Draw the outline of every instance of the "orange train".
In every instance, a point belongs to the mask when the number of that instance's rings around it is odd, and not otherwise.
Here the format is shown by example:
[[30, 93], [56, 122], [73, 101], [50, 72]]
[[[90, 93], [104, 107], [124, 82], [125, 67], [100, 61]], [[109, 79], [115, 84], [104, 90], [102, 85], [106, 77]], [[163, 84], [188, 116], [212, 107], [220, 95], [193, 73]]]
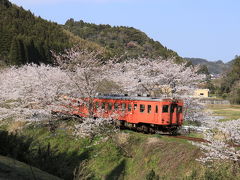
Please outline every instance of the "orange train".
[[[93, 110], [96, 117], [107, 117], [115, 112], [117, 115], [117, 125], [121, 127], [127, 127], [131, 129], [135, 129], [140, 131], [153, 133], [157, 130], [165, 132], [175, 132], [183, 123], [183, 101], [176, 99], [165, 99], [146, 97], [139, 97], [117, 96], [101, 96], [93, 98]], [[88, 110], [85, 106], [79, 105], [78, 107], [74, 106], [74, 110], [72, 114], [80, 116], [84, 116], [88, 114]], [[97, 109], [104, 110], [101, 114], [97, 113]]]

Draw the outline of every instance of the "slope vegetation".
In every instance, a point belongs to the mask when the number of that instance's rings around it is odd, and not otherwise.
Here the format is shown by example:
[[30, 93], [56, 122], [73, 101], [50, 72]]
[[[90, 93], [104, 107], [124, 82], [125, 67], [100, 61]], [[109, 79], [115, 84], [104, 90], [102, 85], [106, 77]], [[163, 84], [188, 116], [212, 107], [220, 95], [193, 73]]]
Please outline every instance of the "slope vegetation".
[[[27, 126], [20, 127], [20, 123], [6, 121], [8, 125], [4, 126], [8, 131], [3, 131], [0, 135], [0, 139], [4, 147], [0, 148], [0, 154], [4, 155], [8, 154], [9, 156], [30, 164], [58, 177], [65, 179], [73, 179], [73, 175], [78, 179], [99, 179], [144, 179], [151, 174], [168, 179], [173, 179], [176, 177], [180, 179], [191, 175], [193, 171], [202, 166], [194, 160], [199, 156], [200, 150], [184, 140], [156, 135], [147, 135], [130, 131], [120, 132], [111, 138], [101, 137], [97, 137], [91, 141], [89, 138], [79, 138], [73, 137], [70, 130], [72, 122], [61, 123], [54, 133], [51, 133], [48, 128], [43, 123]], [[13, 132], [18, 123], [18, 129], [22, 129], [18, 135], [8, 133], [9, 131]], [[6, 162], [11, 163], [11, 159]]]

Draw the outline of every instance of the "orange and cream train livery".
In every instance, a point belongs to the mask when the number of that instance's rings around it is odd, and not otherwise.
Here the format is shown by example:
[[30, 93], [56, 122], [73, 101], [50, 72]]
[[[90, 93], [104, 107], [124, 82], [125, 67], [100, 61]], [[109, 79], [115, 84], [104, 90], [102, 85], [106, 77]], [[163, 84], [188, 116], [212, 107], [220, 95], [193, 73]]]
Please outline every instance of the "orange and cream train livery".
[[[93, 99], [92, 108], [96, 117], [108, 117], [113, 114], [117, 114], [117, 125], [121, 127], [127, 127], [131, 129], [135, 129], [140, 131], [153, 133], [157, 130], [164, 132], [169, 132], [174, 133], [183, 123], [183, 101], [179, 99], [164, 99], [148, 97], [144, 97], [116, 96], [98, 96]], [[83, 105], [75, 106], [74, 107], [73, 115], [84, 116], [88, 113], [88, 108]], [[102, 113], [97, 113], [99, 109]]]

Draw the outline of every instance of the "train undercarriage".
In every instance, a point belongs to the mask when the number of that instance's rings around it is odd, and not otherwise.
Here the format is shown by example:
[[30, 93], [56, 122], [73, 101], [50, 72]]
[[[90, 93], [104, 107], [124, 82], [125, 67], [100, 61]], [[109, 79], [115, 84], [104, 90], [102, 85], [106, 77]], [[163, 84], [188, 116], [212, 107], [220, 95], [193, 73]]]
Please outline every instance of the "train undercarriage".
[[136, 123], [138, 124], [132, 123], [131, 123], [121, 120], [115, 122], [116, 126], [117, 126], [121, 129], [129, 129], [148, 134], [156, 134], [154, 133], [162, 134], [166, 134], [177, 135], [179, 130], [180, 126], [174, 125], [170, 125], [166, 126], [153, 124], [141, 123]]

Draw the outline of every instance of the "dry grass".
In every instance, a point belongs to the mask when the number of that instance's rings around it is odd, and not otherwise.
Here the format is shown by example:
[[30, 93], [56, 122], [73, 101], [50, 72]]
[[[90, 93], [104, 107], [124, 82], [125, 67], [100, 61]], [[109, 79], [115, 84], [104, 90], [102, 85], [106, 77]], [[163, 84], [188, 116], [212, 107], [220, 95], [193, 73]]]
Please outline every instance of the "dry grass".
[[118, 133], [115, 138], [116, 138], [116, 142], [121, 145], [122, 145], [128, 142], [129, 136], [129, 134], [128, 133], [120, 132], [122, 133]]
[[12, 133], [16, 133], [20, 131], [26, 124], [28, 122], [20, 121], [12, 121], [7, 128], [7, 131]]
[[220, 121], [225, 121], [239, 119], [240, 117], [240, 105], [208, 105], [208, 109], [213, 111], [214, 115], [221, 116], [225, 118]]

